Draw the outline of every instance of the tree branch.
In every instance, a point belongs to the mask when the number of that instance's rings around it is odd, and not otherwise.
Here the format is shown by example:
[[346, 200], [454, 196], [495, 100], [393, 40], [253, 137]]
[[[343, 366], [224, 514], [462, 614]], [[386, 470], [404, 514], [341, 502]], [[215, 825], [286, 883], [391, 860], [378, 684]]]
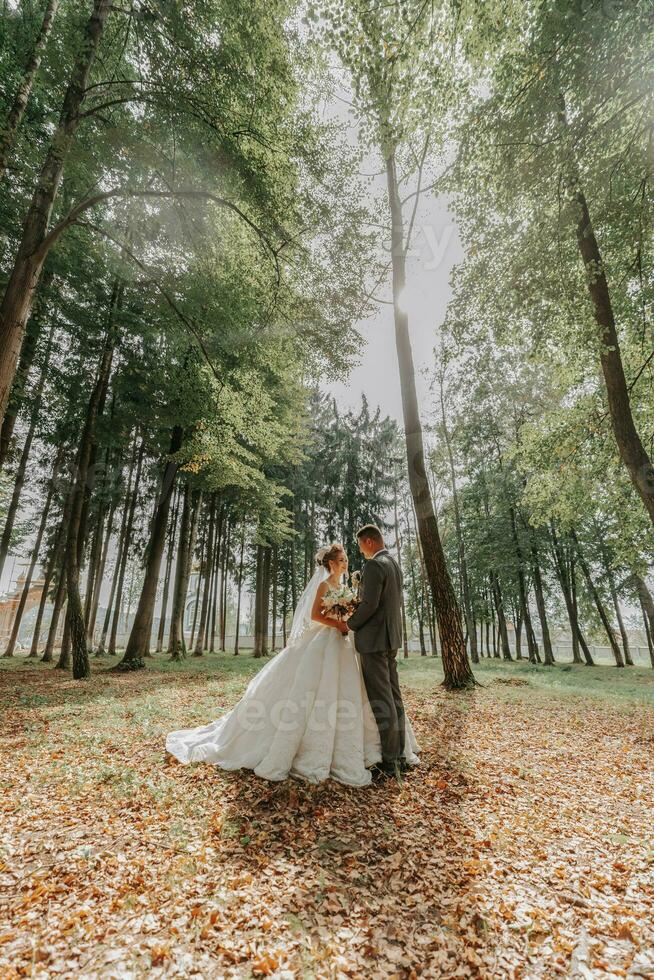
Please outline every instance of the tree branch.
[[150, 272], [145, 265], [124, 243], [119, 241], [105, 229], [91, 222], [78, 222], [82, 227], [88, 227], [104, 237], [120, 248], [123, 253], [130, 258], [162, 296], [181, 322], [191, 334], [198, 345], [206, 361], [218, 383], [222, 387], [223, 383], [212, 361], [201, 337], [193, 322], [178, 306], [168, 292]]
[[118, 188], [90, 196], [73, 207], [67, 215], [47, 235], [34, 254], [40, 259], [44, 259], [51, 248], [66, 229], [77, 222], [80, 215], [96, 205], [112, 199], [125, 198], [161, 198], [166, 199], [179, 198], [208, 200], [235, 213], [254, 231], [265, 248], [270, 254], [275, 264], [277, 283], [278, 285], [281, 277], [278, 256], [278, 249], [274, 248], [260, 228], [235, 204], [210, 192], [197, 190], [185, 190], [171, 191], [122, 189]]
[[422, 179], [424, 165], [428, 150], [430, 138], [428, 134], [425, 140], [424, 147], [418, 165], [418, 178], [414, 204], [406, 235], [404, 250], [405, 257], [408, 251], [416, 215], [417, 209], [420, 199]]

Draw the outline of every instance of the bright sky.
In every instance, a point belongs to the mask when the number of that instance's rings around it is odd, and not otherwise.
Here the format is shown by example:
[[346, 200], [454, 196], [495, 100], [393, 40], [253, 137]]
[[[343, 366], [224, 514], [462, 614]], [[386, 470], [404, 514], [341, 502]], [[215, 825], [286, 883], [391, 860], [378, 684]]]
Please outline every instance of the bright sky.
[[[433, 368], [433, 350], [439, 326], [443, 319], [450, 296], [449, 278], [453, 266], [462, 260], [463, 254], [454, 219], [448, 210], [446, 199], [427, 195], [418, 213], [407, 266], [407, 285], [404, 297], [404, 305], [408, 313], [421, 409], [428, 412], [430, 407], [423, 371]], [[373, 408], [380, 404], [383, 413], [393, 416], [401, 422], [402, 411], [393, 322], [393, 311], [391, 305], [379, 304], [376, 315], [359, 323], [358, 328], [364, 340], [360, 364], [354, 368], [347, 382], [327, 385], [326, 390], [334, 394], [343, 407], [357, 407], [363, 392]], [[388, 280], [377, 292], [382, 299], [390, 299], [390, 270]]]
[[[454, 217], [449, 211], [446, 198], [427, 191], [422, 197], [416, 214], [410, 248], [407, 258], [407, 283], [403, 303], [408, 313], [419, 397], [423, 413], [429, 410], [426, 381], [422, 375], [423, 370], [431, 370], [438, 326], [442, 322], [450, 295], [449, 280], [452, 267], [462, 260], [463, 254]], [[344, 408], [357, 408], [364, 393], [373, 409], [379, 404], [383, 413], [402, 421], [402, 409], [395, 344], [392, 306], [381, 302], [375, 315], [357, 325], [364, 342], [359, 365], [355, 366], [346, 382], [326, 384], [322, 388], [334, 395]], [[356, 146], [359, 133], [356, 117], [350, 105], [352, 97], [344, 70], [334, 66], [335, 97], [325, 103], [323, 110], [326, 118], [336, 118], [347, 125], [348, 140]], [[371, 155], [364, 163], [364, 172], [377, 174], [371, 193], [386, 195], [386, 180], [381, 157]], [[391, 298], [391, 270], [386, 278], [375, 294], [388, 302]], [[400, 189], [404, 196], [414, 189], [415, 183]], [[425, 174], [423, 185], [431, 183], [435, 174]], [[411, 204], [405, 205], [405, 224], [410, 216]], [[390, 245], [390, 234], [385, 247]]]

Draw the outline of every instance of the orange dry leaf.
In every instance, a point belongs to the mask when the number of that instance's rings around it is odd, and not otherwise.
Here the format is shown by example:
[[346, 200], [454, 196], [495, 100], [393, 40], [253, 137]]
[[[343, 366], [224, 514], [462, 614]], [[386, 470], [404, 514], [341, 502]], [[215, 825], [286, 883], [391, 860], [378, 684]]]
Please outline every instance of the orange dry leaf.
[[279, 960], [270, 954], [265, 954], [250, 965], [252, 972], [255, 976], [271, 976], [279, 967]]
[[161, 966], [165, 961], [170, 959], [170, 950], [168, 946], [157, 946], [151, 948], [151, 966]]
[[616, 935], [617, 938], [627, 940], [635, 944], [636, 940], [628, 923], [623, 923], [620, 928]]
[[[644, 951], [654, 944], [651, 841], [645, 817], [654, 807], [654, 788], [650, 779], [652, 714], [644, 705], [625, 713], [606, 703], [518, 692], [499, 697], [492, 685], [479, 689], [463, 711], [461, 698], [436, 689], [406, 689], [406, 699], [423, 752], [423, 764], [403, 782], [356, 789], [329, 781], [317, 786], [289, 780], [272, 786], [247, 772], [224, 773], [211, 766], [163, 766], [161, 746], [172, 722], [196, 724], [239, 696], [240, 686], [221, 674], [222, 657], [160, 673], [154, 660], [147, 674], [117, 675], [100, 668], [82, 689], [59, 672], [42, 669], [0, 674], [9, 730], [25, 732], [25, 744], [0, 749], [1, 808], [0, 853], [12, 870], [0, 867], [0, 977], [26, 976], [42, 961], [51, 976], [93, 974], [107, 966], [119, 975], [142, 950], [140, 969], [180, 969], [191, 975], [226, 978], [309, 975], [378, 978], [460, 976], [462, 980], [566, 976], [575, 964], [617, 977], [651, 969]], [[24, 706], [26, 684], [32, 693], [46, 695], [47, 706]], [[81, 724], [86, 735], [83, 752], [74, 734]], [[629, 747], [616, 769], [617, 746]], [[250, 657], [237, 669], [254, 670]]]

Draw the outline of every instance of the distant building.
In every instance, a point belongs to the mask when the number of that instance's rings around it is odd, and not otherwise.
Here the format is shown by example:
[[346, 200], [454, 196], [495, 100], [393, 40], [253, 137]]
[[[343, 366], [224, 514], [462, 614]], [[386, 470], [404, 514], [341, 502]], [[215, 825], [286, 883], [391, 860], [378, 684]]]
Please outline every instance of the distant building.
[[[14, 590], [0, 599], [0, 642], [5, 644], [9, 638], [17, 609], [23, 592], [26, 575], [22, 571], [17, 580]], [[36, 614], [42, 596], [44, 585], [44, 579], [40, 577], [31, 581], [23, 614], [19, 634], [19, 642], [24, 645], [26, 641], [30, 643]], [[44, 622], [48, 622], [49, 617], [45, 617]]]

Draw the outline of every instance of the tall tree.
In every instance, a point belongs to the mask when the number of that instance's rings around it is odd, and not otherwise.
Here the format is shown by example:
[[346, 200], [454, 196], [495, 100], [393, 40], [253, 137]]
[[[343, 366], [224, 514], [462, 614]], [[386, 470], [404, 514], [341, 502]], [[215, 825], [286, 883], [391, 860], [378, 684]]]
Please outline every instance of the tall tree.
[[[434, 135], [435, 110], [443, 90], [442, 73], [437, 68], [448, 40], [434, 19], [425, 14], [428, 4], [411, 2], [403, 5], [372, 6], [362, 0], [332, 0], [325, 11], [330, 23], [329, 37], [352, 76], [355, 102], [362, 121], [362, 131], [382, 159], [386, 176], [388, 213], [390, 220], [392, 287], [395, 334], [401, 389], [408, 475], [426, 569], [435, 607], [443, 659], [444, 687], [463, 690], [475, 684], [465, 647], [460, 611], [445, 559], [425, 465], [425, 456], [406, 301], [406, 259], [422, 185], [423, 167]], [[415, 173], [414, 207], [407, 221], [404, 214], [397, 168], [405, 164]]]
[[35, 78], [39, 69], [44, 50], [49, 37], [59, 4], [59, 0], [47, 0], [42, 20], [31, 49], [6, 119], [0, 128], [0, 181], [4, 176], [8, 162], [16, 141], [16, 137], [26, 109]]

